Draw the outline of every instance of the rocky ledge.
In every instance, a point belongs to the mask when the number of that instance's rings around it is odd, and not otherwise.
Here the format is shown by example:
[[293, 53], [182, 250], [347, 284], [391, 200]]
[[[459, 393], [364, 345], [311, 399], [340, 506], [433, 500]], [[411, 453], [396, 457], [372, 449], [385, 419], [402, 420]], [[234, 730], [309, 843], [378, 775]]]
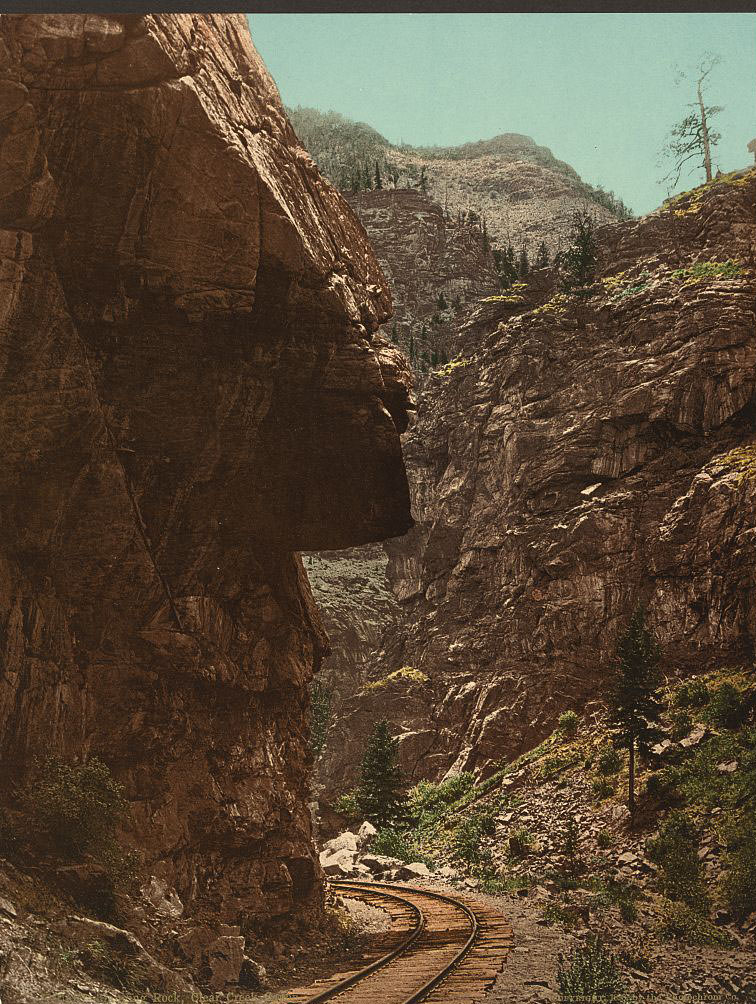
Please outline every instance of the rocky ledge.
[[320, 916], [323, 888], [306, 805], [308, 680], [328, 647], [297, 552], [301, 549], [348, 547], [403, 532], [411, 523], [398, 433], [406, 427], [407, 388], [394, 352], [372, 336], [390, 312], [390, 296], [361, 224], [298, 143], [241, 15], [73, 15], [0, 16], [0, 432], [6, 448], [0, 478], [0, 741], [5, 805], [36, 755], [102, 759], [125, 788], [131, 811], [123, 841], [138, 849], [186, 933], [201, 912], [205, 934], [175, 943], [184, 965], [204, 957], [220, 922], [238, 936]]

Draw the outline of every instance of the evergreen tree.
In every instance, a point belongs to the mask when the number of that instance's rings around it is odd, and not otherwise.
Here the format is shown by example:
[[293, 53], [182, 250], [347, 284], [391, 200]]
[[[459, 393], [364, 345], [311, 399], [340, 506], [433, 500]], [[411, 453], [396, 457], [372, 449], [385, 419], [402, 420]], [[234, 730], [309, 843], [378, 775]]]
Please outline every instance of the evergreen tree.
[[437, 350], [433, 348], [431, 355], [431, 365], [435, 367], [438, 365], [439, 359], [439, 355]]
[[537, 252], [536, 263], [536, 267], [541, 268], [549, 267], [549, 251], [544, 241], [542, 241]]
[[378, 160], [375, 164], [375, 181], [374, 186], [376, 190], [382, 189], [382, 182]]
[[520, 279], [525, 279], [529, 272], [529, 262], [526, 248], [523, 246], [520, 253], [518, 268], [518, 274]]
[[408, 353], [410, 361], [414, 360], [415, 356], [414, 334], [411, 328], [410, 330], [408, 350]]
[[614, 745], [628, 750], [628, 807], [632, 817], [635, 810], [635, 753], [647, 754], [653, 744], [659, 741], [661, 733], [658, 727], [662, 706], [656, 694], [660, 681], [658, 675], [659, 649], [653, 636], [646, 627], [644, 609], [639, 606], [632, 615], [628, 628], [619, 641], [616, 654], [617, 672], [614, 688], [609, 700], [609, 718], [614, 734]]
[[487, 226], [485, 218], [483, 218], [482, 225], [482, 244], [484, 253], [488, 254], [490, 247], [487, 231]]
[[585, 288], [594, 283], [598, 258], [595, 234], [595, 221], [588, 211], [581, 211], [574, 215], [570, 246], [560, 254], [560, 266], [562, 273], [562, 288], [564, 292], [582, 295], [589, 295]]
[[425, 165], [422, 165], [420, 171], [419, 180], [418, 184], [421, 192], [427, 194], [428, 188], [427, 174]]
[[364, 163], [363, 168], [363, 186], [366, 190], [370, 190], [372, 187], [372, 179], [370, 169], [367, 163]]
[[383, 719], [375, 725], [369, 739], [362, 759], [358, 792], [358, 801], [361, 811], [367, 819], [379, 827], [385, 827], [396, 821], [401, 814], [403, 802], [403, 779], [397, 764], [398, 741], [391, 733], [388, 723]]
[[437, 299], [437, 305], [440, 310], [447, 310], [448, 304], [445, 298], [443, 293], [440, 293]]
[[440, 360], [441, 364], [448, 364], [449, 360], [448, 352], [442, 348], [440, 355]]

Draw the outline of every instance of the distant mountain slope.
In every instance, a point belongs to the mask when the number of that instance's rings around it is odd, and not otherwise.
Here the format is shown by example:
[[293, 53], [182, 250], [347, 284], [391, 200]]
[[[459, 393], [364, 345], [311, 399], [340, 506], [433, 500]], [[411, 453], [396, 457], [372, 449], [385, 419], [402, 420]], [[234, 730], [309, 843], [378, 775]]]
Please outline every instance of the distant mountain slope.
[[448, 215], [454, 218], [472, 211], [485, 220], [493, 246], [503, 247], [512, 244], [519, 251], [524, 245], [533, 258], [542, 239], [553, 253], [564, 244], [575, 210], [587, 205], [601, 223], [633, 215], [613, 193], [584, 182], [571, 166], [555, 157], [552, 151], [525, 135], [510, 133], [454, 147], [394, 145], [368, 124], [353, 121], [337, 113], [298, 107], [287, 110], [298, 136], [324, 173], [343, 190], [358, 191], [379, 187], [420, 189], [441, 204]]

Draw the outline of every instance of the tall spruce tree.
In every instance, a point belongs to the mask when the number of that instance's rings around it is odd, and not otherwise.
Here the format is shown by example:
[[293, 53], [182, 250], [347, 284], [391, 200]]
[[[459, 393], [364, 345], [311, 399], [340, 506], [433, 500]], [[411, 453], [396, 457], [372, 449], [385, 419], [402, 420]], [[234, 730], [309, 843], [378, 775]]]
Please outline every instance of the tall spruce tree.
[[547, 246], [543, 240], [538, 249], [536, 260], [536, 267], [541, 268], [548, 267], [549, 263], [549, 251]]
[[375, 163], [375, 171], [374, 186], [376, 190], [382, 189], [382, 180], [378, 160]]
[[397, 821], [402, 814], [404, 781], [397, 764], [398, 741], [391, 733], [388, 723], [383, 720], [376, 723], [370, 736], [362, 759], [358, 792], [358, 802], [363, 815], [378, 827], [386, 827]]
[[617, 674], [609, 702], [609, 718], [615, 745], [628, 751], [628, 808], [632, 817], [635, 811], [635, 765], [636, 753], [647, 754], [653, 744], [662, 737], [658, 727], [661, 711], [661, 703], [656, 694], [660, 681], [658, 669], [660, 654], [658, 644], [646, 626], [644, 609], [638, 606], [633, 614], [627, 629], [619, 640], [616, 654]]
[[529, 270], [529, 262], [526, 248], [523, 246], [520, 253], [518, 272], [520, 278], [523, 279], [527, 277]]
[[595, 281], [598, 258], [598, 252], [595, 234], [595, 219], [587, 210], [574, 213], [570, 246], [560, 254], [560, 268], [562, 275], [562, 292], [585, 296], [590, 294], [590, 287]]

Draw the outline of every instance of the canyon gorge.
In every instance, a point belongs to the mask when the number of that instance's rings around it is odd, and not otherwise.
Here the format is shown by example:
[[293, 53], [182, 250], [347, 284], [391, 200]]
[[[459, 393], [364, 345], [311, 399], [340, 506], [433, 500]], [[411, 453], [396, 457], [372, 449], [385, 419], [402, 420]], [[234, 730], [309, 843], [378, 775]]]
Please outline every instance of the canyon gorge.
[[[356, 785], [367, 736], [382, 718], [397, 736], [400, 767], [408, 783], [468, 777], [482, 784], [556, 734], [563, 712], [594, 713], [605, 698], [618, 636], [635, 606], [644, 604], [670, 679], [753, 666], [756, 631], [756, 169], [737, 171], [674, 198], [640, 220], [529, 137], [511, 133], [456, 148], [393, 146], [367, 126], [330, 119], [310, 109], [286, 109], [240, 14], [0, 14], [0, 428], [6, 448], [0, 486], [0, 1004], [92, 1000], [135, 1004], [134, 988], [80, 990], [49, 964], [87, 935], [130, 948], [155, 992], [262, 990], [259, 957], [281, 959], [283, 942], [304, 946], [337, 922], [316, 845], [346, 822], [333, 803]], [[123, 798], [118, 845], [138, 857], [139, 882], [90, 910], [108, 869], [85, 852], [68, 861], [33, 833], [35, 781], [45, 764], [103, 764]], [[586, 288], [570, 293], [553, 253], [564, 249], [580, 212], [595, 226], [596, 268]], [[521, 276], [502, 277], [500, 254], [508, 246], [531, 256]], [[352, 183], [356, 136], [376, 183]], [[320, 747], [313, 753], [311, 697], [325, 700]]]

